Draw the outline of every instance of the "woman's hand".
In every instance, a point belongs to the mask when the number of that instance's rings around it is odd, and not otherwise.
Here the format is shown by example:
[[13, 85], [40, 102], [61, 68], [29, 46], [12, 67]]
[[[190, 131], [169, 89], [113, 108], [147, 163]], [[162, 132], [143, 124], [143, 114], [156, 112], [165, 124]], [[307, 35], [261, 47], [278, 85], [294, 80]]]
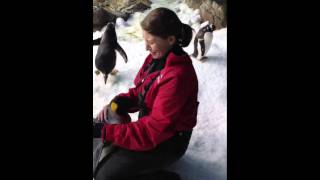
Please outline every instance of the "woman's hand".
[[97, 117], [98, 122], [105, 122], [103, 123], [107, 122], [108, 112], [108, 105], [105, 105], [101, 111], [99, 113]]

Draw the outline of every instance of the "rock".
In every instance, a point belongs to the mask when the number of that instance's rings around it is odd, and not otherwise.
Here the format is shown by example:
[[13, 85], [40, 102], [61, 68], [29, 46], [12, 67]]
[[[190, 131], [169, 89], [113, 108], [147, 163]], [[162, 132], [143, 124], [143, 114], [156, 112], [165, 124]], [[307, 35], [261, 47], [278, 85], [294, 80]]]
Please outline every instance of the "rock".
[[109, 22], [115, 22], [116, 16], [108, 12], [103, 8], [99, 7], [94, 7], [93, 10], [93, 31], [99, 31]]
[[194, 9], [198, 9], [203, 2], [205, 0], [184, 0], [184, 1], [190, 8]]
[[210, 0], [207, 0], [199, 7], [201, 19], [204, 21], [208, 21], [216, 26], [217, 30], [226, 26], [226, 22], [225, 13], [222, 8], [222, 6], [218, 4], [214, 1], [213, 0], [212, 4]]
[[132, 14], [136, 12], [141, 12], [150, 8], [151, 6], [151, 2], [150, 4], [139, 2], [135, 3], [137, 4], [132, 4], [125, 7], [126, 8], [121, 9], [121, 11], [129, 14]]
[[215, 25], [217, 29], [219, 29], [227, 26], [226, 9], [226, 0], [184, 0], [184, 1], [190, 8], [195, 9], [197, 10], [198, 8], [201, 18], [201, 22], [207, 21], [207, 20], [211, 23]]
[[[140, 12], [145, 10], [151, 8], [151, 2], [148, 0], [97, 0], [93, 0], [93, 5], [94, 9], [93, 14], [94, 28], [92, 29], [98, 29], [104, 26], [109, 22], [113, 22], [116, 23], [116, 18], [122, 18], [125, 22], [129, 17], [130, 15], [136, 12]], [[97, 9], [101, 9], [101, 8], [105, 10], [104, 12], [96, 12], [95, 8]]]

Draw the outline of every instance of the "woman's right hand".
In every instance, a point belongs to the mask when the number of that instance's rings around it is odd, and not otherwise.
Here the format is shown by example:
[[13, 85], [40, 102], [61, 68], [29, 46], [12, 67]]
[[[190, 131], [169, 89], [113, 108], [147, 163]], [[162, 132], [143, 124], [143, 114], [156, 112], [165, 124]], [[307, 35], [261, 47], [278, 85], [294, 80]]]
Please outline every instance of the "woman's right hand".
[[107, 122], [108, 110], [108, 105], [105, 105], [101, 111], [99, 113], [97, 117], [98, 122]]

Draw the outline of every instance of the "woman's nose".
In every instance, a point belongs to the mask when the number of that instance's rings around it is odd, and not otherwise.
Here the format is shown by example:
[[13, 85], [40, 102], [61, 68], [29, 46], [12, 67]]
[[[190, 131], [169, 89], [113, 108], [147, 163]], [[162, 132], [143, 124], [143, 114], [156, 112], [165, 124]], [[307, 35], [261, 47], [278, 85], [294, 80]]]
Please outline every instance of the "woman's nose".
[[147, 51], [150, 50], [150, 46], [146, 45], [146, 49]]

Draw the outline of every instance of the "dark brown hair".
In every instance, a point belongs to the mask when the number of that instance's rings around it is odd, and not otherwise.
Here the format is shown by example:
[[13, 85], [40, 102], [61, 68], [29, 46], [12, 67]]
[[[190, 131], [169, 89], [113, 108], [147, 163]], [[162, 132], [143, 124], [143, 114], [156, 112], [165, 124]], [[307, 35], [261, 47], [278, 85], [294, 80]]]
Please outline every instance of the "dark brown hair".
[[187, 47], [189, 44], [192, 38], [192, 29], [189, 25], [182, 23], [176, 14], [176, 13], [169, 9], [161, 7], [162, 8], [157, 8], [151, 11], [143, 20], [140, 25], [141, 25], [142, 29], [155, 36], [158, 36], [162, 38], [166, 38], [169, 36], [174, 35], [176, 38], [178, 44], [183, 47]]

